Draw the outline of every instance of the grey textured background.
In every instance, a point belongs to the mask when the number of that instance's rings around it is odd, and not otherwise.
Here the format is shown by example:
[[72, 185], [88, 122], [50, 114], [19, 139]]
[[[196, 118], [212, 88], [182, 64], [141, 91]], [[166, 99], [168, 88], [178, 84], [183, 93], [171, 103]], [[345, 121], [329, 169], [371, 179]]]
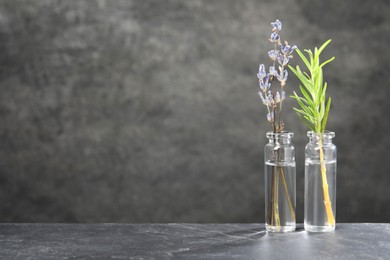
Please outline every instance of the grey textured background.
[[[282, 37], [304, 49], [319, 45], [330, 37], [334, 40], [325, 56], [336, 55], [336, 61], [329, 65], [325, 74], [333, 102], [328, 128], [336, 132], [335, 142], [339, 149], [337, 217], [338, 222], [390, 222], [389, 126], [390, 96], [389, 64], [390, 1], [332, 0], [195, 1], [162, 0], [118, 1], [39, 1], [2, 0], [0, 4], [0, 222], [264, 222], [263, 149], [269, 127], [266, 122], [264, 109], [259, 100], [256, 74], [259, 62], [267, 62], [269, 23], [277, 18], [284, 22]], [[285, 120], [288, 129], [294, 131], [298, 164], [297, 181], [298, 221], [303, 222], [303, 149], [307, 141], [306, 130], [291, 110], [292, 101], [285, 106]], [[287, 87], [289, 94], [297, 85], [297, 81], [290, 80]]]

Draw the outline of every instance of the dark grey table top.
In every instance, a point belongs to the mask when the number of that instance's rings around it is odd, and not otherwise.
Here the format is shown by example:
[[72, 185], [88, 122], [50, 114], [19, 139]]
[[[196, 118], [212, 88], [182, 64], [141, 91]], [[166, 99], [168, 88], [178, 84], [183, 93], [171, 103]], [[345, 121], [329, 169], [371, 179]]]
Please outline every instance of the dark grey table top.
[[327, 233], [308, 233], [300, 226], [296, 232], [285, 234], [276, 234], [266, 233], [262, 224], [0, 224], [0, 259], [132, 259], [355, 259], [390, 259], [390, 224], [338, 224], [335, 232]]

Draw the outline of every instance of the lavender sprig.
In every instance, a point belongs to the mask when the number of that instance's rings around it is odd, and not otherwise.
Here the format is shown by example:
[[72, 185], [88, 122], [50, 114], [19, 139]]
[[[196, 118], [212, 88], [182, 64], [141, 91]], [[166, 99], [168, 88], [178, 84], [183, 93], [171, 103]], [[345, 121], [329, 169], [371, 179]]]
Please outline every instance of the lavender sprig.
[[[282, 105], [286, 95], [284, 89], [284, 87], [288, 78], [288, 73], [285, 68], [292, 57], [292, 52], [298, 47], [294, 46], [290, 46], [286, 40], [282, 45], [280, 34], [282, 27], [282, 21], [277, 20], [271, 23], [272, 28], [272, 32], [269, 39], [274, 44], [274, 48], [267, 53], [272, 62], [272, 64], [267, 72], [264, 64], [260, 64], [257, 76], [259, 80], [259, 85], [260, 89], [259, 94], [263, 104], [267, 107], [267, 119], [272, 125], [274, 132], [279, 132], [284, 129], [284, 125], [281, 119]], [[280, 91], [272, 91], [272, 84], [275, 79], [280, 82]], [[278, 63], [278, 67], [276, 68], [277, 63]], [[278, 116], [278, 121], [276, 120]]]

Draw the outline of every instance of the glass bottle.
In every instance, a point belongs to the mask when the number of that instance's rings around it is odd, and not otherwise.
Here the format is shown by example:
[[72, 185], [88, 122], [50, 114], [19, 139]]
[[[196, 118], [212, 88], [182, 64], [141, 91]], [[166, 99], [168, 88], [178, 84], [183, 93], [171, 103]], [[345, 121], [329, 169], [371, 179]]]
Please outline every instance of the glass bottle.
[[309, 142], [306, 146], [305, 153], [305, 181], [304, 214], [304, 227], [307, 231], [314, 232], [327, 232], [335, 230], [336, 206], [336, 175], [337, 153], [336, 147], [332, 142], [332, 138], [336, 137], [334, 132], [325, 131], [324, 133], [316, 133], [312, 131], [308, 131]]
[[266, 135], [269, 140], [269, 143], [265, 145], [264, 155], [265, 163], [265, 206], [266, 230], [270, 232], [290, 232], [295, 230], [296, 226], [296, 216], [295, 212], [296, 198], [296, 175], [295, 150], [291, 140], [294, 134], [291, 132], [283, 132], [279, 133], [269, 132]]

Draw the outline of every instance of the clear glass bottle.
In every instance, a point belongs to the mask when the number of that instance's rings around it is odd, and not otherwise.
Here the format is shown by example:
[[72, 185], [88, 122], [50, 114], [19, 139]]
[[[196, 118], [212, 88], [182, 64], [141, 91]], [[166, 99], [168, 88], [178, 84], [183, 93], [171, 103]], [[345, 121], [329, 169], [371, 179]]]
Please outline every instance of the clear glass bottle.
[[296, 175], [295, 150], [291, 140], [293, 136], [293, 132], [284, 132], [278, 133], [268, 132], [266, 135], [269, 140], [269, 143], [265, 145], [264, 155], [265, 159], [265, 206], [266, 230], [270, 232], [290, 232], [295, 230], [296, 226], [296, 216], [295, 212], [296, 204]]
[[305, 153], [305, 182], [304, 215], [304, 227], [307, 231], [314, 232], [327, 232], [335, 230], [336, 206], [336, 175], [337, 153], [337, 148], [332, 142], [332, 138], [334, 138], [336, 133], [327, 131], [321, 134], [310, 131], [308, 132], [309, 142], [306, 146]]

